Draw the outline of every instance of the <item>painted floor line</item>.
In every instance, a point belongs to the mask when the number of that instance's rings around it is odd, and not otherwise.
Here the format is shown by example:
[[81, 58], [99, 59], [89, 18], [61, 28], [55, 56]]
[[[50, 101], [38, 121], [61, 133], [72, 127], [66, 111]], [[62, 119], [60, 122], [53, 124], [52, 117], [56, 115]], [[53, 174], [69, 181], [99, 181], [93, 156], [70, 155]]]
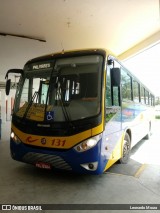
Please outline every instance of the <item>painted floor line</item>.
[[146, 164], [142, 164], [139, 169], [138, 169], [134, 175], [135, 178], [139, 178], [141, 174], [146, 168], [148, 165]]
[[113, 172], [106, 172], [108, 171], [104, 172], [104, 174], [108, 174], [120, 176], [124, 176], [133, 177], [133, 175], [130, 175], [124, 174]]

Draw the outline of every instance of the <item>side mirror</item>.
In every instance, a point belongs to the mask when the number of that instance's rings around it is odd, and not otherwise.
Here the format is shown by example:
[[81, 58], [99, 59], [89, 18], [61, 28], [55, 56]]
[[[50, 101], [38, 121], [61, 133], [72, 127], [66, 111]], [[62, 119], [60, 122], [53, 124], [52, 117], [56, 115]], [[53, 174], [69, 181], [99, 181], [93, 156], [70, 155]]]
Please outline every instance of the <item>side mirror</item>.
[[120, 68], [112, 68], [111, 71], [111, 83], [112, 87], [115, 86], [115, 87], [119, 87], [121, 83], [121, 75]]
[[11, 79], [9, 79], [6, 81], [6, 85], [5, 92], [6, 90], [6, 95], [9, 95], [10, 91], [11, 83]]
[[23, 75], [23, 70], [21, 69], [12, 69], [8, 70], [5, 77], [6, 81], [6, 85], [5, 92], [6, 90], [6, 95], [9, 95], [11, 86], [11, 79], [8, 79], [8, 75], [11, 73], [17, 73]]

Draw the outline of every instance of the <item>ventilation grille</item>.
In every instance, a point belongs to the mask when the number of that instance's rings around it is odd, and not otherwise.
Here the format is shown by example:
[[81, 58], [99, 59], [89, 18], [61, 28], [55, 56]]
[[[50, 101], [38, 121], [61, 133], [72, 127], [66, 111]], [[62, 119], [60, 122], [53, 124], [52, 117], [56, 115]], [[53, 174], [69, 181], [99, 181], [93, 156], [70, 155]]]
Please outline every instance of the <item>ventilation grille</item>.
[[36, 162], [42, 162], [50, 164], [53, 168], [61, 169], [66, 170], [72, 170], [72, 169], [68, 163], [63, 160], [60, 156], [44, 154], [40, 153], [28, 152], [30, 153], [28, 153], [23, 157], [23, 161], [27, 163], [34, 164], [36, 164]]

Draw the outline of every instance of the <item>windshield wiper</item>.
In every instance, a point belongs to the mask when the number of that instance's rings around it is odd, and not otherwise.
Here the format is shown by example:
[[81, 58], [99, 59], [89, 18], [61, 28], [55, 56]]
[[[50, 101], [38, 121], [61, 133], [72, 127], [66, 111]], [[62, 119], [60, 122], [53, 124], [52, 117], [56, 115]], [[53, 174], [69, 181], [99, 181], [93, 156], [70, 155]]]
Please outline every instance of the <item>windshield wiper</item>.
[[23, 119], [26, 118], [27, 115], [29, 110], [31, 107], [36, 97], [37, 99], [39, 95], [40, 94], [36, 91], [35, 91], [30, 101], [29, 102], [25, 112], [23, 116]]
[[[63, 88], [62, 90], [61, 83], [58, 81], [60, 80], [58, 80], [55, 85], [55, 89], [57, 89], [57, 93], [58, 97], [57, 95], [58, 100], [60, 100], [63, 114], [64, 114], [65, 122], [66, 120], [69, 125], [68, 127], [74, 129], [75, 127], [72, 122], [69, 115], [68, 111], [65, 105], [63, 93]], [[58, 86], [59, 84], [60, 86], [60, 87]]]

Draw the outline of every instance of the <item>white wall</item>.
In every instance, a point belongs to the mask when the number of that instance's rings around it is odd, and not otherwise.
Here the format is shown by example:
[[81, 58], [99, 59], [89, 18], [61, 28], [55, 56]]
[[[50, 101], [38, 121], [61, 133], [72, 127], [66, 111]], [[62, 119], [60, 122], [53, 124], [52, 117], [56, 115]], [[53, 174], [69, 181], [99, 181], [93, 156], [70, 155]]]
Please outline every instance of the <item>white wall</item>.
[[4, 77], [7, 70], [13, 68], [23, 68], [23, 67], [27, 60], [41, 55], [50, 53], [56, 51], [53, 49], [55, 48], [48, 45], [47, 42], [41, 42], [34, 40], [9, 36], [0, 36], [0, 77], [1, 81], [4, 81]]

